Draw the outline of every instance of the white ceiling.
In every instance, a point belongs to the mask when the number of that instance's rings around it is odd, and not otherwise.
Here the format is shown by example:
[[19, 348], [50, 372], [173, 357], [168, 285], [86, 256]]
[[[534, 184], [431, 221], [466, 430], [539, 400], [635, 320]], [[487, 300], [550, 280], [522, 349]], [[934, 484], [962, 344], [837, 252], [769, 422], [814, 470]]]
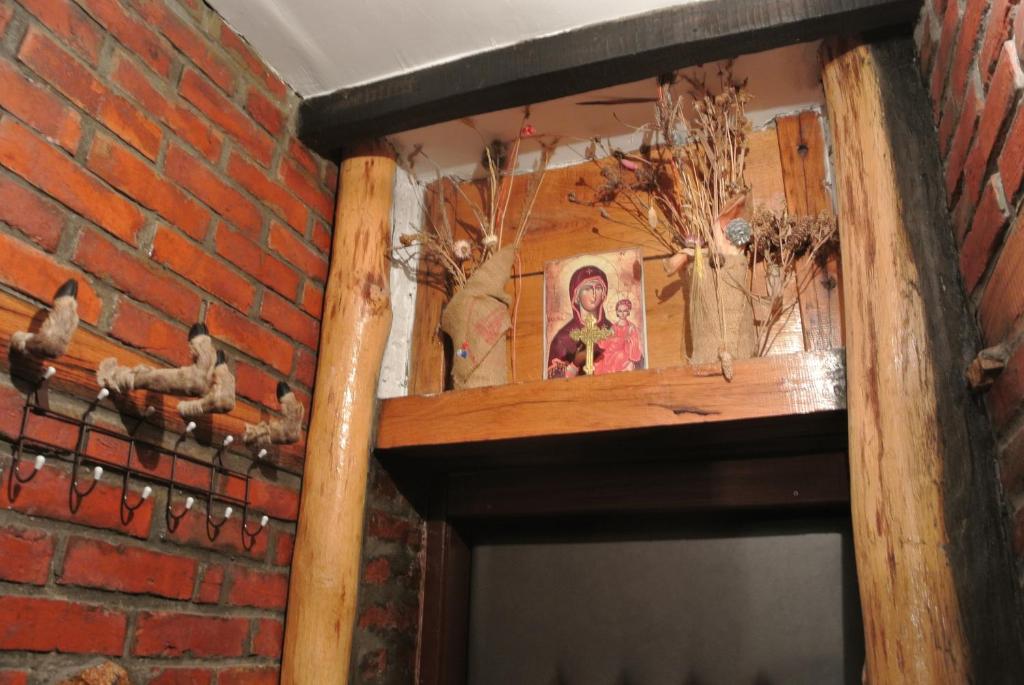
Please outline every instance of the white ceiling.
[[207, 0], [301, 96], [306, 97], [373, 81], [473, 54], [592, 24], [672, 6], [690, 3], [697, 0]]

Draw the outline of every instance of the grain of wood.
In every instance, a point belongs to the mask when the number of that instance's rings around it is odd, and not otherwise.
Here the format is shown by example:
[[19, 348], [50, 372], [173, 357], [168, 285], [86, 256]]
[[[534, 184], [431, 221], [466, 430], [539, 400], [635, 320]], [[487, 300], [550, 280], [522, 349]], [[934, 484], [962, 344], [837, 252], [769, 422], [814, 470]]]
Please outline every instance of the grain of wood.
[[934, 367], [933, 356], [937, 342], [929, 337], [923, 279], [908, 241], [913, 229], [906, 224], [893, 144], [885, 128], [895, 114], [885, 108], [876, 54], [871, 46], [837, 41], [825, 43], [823, 77], [834, 144], [844, 282], [850, 306], [846, 310], [851, 500], [859, 586], [865, 633], [867, 683], [972, 683], [970, 659], [948, 549], [951, 541], [944, 515], [943, 429], [936, 391], [936, 374], [950, 374], [950, 369]]
[[348, 681], [351, 647], [356, 611], [367, 474], [373, 432], [377, 378], [391, 324], [389, 289], [390, 214], [396, 164], [385, 145], [370, 142], [357, 148], [341, 163], [331, 266], [326, 289], [320, 351], [308, 439], [309, 457], [305, 471], [290, 582], [281, 681], [287, 685], [339, 684]]
[[[844, 370], [841, 352], [821, 352], [762, 357], [735, 362], [735, 377], [731, 383], [724, 380], [718, 367], [691, 366], [598, 376], [531, 382], [423, 396], [383, 400], [377, 437], [377, 448], [396, 448], [535, 437], [584, 434], [598, 431], [730, 421], [836, 410], [844, 407]], [[586, 407], [585, 411], [567, 413], [566, 407]]]

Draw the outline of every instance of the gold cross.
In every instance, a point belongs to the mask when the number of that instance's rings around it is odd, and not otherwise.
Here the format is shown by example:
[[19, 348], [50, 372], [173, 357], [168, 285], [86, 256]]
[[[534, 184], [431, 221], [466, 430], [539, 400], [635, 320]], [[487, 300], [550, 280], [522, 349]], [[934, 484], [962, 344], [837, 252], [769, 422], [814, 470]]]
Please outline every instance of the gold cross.
[[588, 375], [592, 375], [594, 371], [594, 345], [598, 342], [612, 336], [613, 332], [609, 329], [598, 327], [596, 319], [592, 315], [587, 314], [584, 321], [584, 327], [571, 332], [570, 336], [573, 341], [584, 343], [586, 350], [586, 362], [583, 368], [584, 372]]

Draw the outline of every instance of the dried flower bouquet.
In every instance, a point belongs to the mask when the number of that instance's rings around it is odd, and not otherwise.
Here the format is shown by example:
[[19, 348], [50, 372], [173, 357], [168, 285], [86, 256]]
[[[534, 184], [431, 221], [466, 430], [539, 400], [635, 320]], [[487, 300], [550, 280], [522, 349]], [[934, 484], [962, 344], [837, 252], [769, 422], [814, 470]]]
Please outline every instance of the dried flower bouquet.
[[[441, 329], [451, 338], [454, 350], [452, 365], [452, 388], [457, 389], [498, 385], [507, 382], [508, 353], [507, 334], [514, 324], [510, 315], [511, 299], [505, 291], [516, 255], [528, 228], [530, 215], [544, 177], [552, 147], [541, 142], [540, 157], [532, 173], [516, 177], [515, 172], [523, 139], [535, 136], [535, 131], [525, 118], [512, 143], [497, 141], [485, 145], [482, 159], [485, 175], [481, 182], [481, 200], [474, 199], [466, 190], [462, 179], [451, 177], [438, 178], [434, 185], [436, 213], [425, 212], [426, 224], [422, 230], [402, 235], [399, 240], [404, 247], [419, 246], [422, 258], [440, 265], [443, 278], [441, 285], [450, 296], [442, 314]], [[526, 186], [517, 220], [513, 226], [509, 211], [517, 179], [525, 179]], [[471, 224], [457, 221], [447, 189], [469, 208], [475, 221]], [[471, 119], [463, 122], [476, 130]], [[507, 223], [511, 240], [505, 240]], [[418, 148], [412, 155], [424, 154]]]

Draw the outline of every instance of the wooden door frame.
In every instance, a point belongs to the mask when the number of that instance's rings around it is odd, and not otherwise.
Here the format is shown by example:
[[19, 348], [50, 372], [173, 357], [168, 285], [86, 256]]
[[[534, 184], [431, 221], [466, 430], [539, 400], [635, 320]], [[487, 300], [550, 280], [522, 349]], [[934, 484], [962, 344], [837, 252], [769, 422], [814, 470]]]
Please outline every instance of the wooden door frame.
[[[637, 463], [633, 461], [575, 464], [550, 463], [515, 469], [460, 470], [436, 474], [432, 480], [427, 529], [426, 562], [418, 672], [418, 685], [466, 685], [473, 529], [560, 516], [604, 516], [638, 514], [662, 517], [748, 511], [784, 512], [849, 511], [848, 469], [844, 448], [845, 434], [835, 434], [819, 442], [828, 451], [800, 454], [781, 452], [779, 444], [768, 441], [760, 452], [699, 460], [681, 454], [677, 459]], [[834, 416], [821, 416], [822, 423], [835, 425]], [[633, 446], [642, 449], [642, 437]]]

